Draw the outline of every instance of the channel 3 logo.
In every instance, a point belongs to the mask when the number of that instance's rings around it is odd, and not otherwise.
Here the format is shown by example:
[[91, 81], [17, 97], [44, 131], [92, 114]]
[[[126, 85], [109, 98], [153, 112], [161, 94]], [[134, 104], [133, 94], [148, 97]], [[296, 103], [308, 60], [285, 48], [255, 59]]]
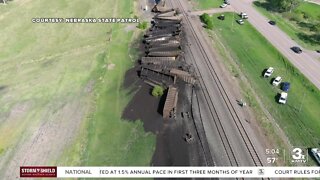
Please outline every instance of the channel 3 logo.
[[291, 151], [291, 156], [292, 158], [291, 162], [294, 163], [306, 163], [307, 161], [307, 151], [308, 153], [307, 149], [301, 148], [295, 148]]

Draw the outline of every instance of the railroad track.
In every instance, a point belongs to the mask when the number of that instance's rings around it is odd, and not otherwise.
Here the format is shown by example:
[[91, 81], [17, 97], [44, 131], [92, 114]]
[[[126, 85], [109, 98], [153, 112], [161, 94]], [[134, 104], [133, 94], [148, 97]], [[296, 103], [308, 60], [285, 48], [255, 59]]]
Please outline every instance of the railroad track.
[[[240, 135], [244, 142], [245, 146], [249, 153], [255, 166], [263, 166], [262, 162], [253, 144], [248, 135], [240, 118], [236, 112], [234, 105], [231, 103], [231, 99], [223, 86], [221, 81], [216, 71], [211, 63], [209, 58], [202, 44], [199, 39], [196, 31], [194, 26], [191, 22], [189, 18], [185, 9], [179, 0], [173, 0], [176, 5], [171, 7], [177, 7], [180, 9], [181, 13], [184, 17], [186, 24], [190, 27], [191, 33], [195, 40], [205, 61], [205, 63], [209, 69], [210, 74], [214, 79], [222, 98], [226, 105], [234, 123], [235, 123], [237, 129]], [[200, 84], [201, 89], [204, 95], [205, 100], [207, 104], [211, 114], [214, 118], [214, 122], [217, 128], [220, 137], [222, 141], [231, 165], [234, 166], [238, 166], [239, 164], [238, 160], [237, 160], [232, 147], [222, 124], [212, 100], [210, 97], [208, 89], [205, 85], [204, 79], [199, 78]], [[195, 59], [195, 55], [189, 49], [191, 55], [193, 56], [192, 60], [199, 76], [201, 77], [201, 72], [199, 67]], [[198, 100], [197, 102], [199, 106], [200, 105]], [[171, 5], [174, 3], [170, 1]]]

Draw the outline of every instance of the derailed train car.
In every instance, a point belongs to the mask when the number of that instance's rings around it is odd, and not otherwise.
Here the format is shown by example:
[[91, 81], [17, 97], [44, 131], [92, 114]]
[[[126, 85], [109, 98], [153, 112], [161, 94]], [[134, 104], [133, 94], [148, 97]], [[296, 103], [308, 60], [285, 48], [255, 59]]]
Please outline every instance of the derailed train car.
[[145, 48], [147, 51], [153, 51], [149, 49], [151, 49], [156, 50], [154, 49], [168, 48], [172, 49], [176, 48], [180, 48], [181, 46], [180, 47], [180, 42], [176, 43], [170, 43], [156, 44], [152, 45], [154, 46], [146, 45]]
[[153, 47], [153, 48], [146, 49], [146, 52], [150, 53], [150, 52], [165, 51], [176, 51], [180, 50], [180, 46], [176, 47], [168, 45], [168, 46]]
[[181, 50], [177, 50], [173, 51], [157, 51], [149, 52], [148, 51], [147, 56], [152, 57], [175, 57], [179, 56], [182, 52]]
[[144, 40], [145, 43], [150, 44], [158, 44], [158, 43], [160, 44], [167, 43], [171, 41], [178, 41], [180, 40], [179, 37], [171, 36], [172, 37], [168, 36], [166, 37], [156, 38], [152, 39]]
[[181, 48], [180, 37], [182, 30], [182, 16], [178, 14], [178, 10], [171, 9], [159, 6], [154, 6], [153, 11], [159, 13], [153, 17], [152, 26], [144, 35], [145, 51], [146, 55], [140, 59], [141, 69], [140, 77], [148, 84], [152, 86], [159, 85], [168, 89], [165, 105], [163, 112], [163, 117], [168, 118], [175, 117], [175, 109], [177, 102], [179, 88], [173, 88], [178, 87], [178, 83], [194, 84], [196, 81], [196, 77], [190, 72], [194, 72], [191, 66], [184, 61], [183, 52]]
[[173, 37], [173, 38], [168, 40], [162, 41], [151, 41], [145, 45], [148, 46], [153, 47], [157, 46], [161, 46], [161, 45], [170, 43], [172, 44], [176, 44], [180, 43], [180, 42], [179, 38]]
[[173, 8], [169, 8], [162, 6], [156, 5], [152, 8], [152, 12], [159, 13], [164, 13], [169, 12], [175, 10]]
[[155, 17], [155, 19], [164, 20], [179, 21], [181, 22], [182, 20], [183, 15], [182, 17], [182, 15], [179, 15], [175, 16], [165, 16], [161, 17], [163, 16], [157, 17]]
[[174, 10], [166, 12], [163, 13], [160, 13], [154, 16], [157, 17], [168, 17], [175, 16], [176, 15], [176, 11]]

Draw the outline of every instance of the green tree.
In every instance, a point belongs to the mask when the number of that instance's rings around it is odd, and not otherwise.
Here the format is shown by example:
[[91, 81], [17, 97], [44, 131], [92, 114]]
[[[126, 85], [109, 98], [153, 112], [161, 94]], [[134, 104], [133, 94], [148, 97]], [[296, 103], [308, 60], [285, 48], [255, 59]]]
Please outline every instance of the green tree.
[[152, 95], [156, 97], [159, 97], [163, 95], [164, 93], [164, 88], [160, 86], [154, 86], [153, 90], [152, 91]]
[[317, 23], [313, 25], [310, 29], [312, 31], [316, 32], [320, 32], [320, 23]]
[[284, 12], [290, 11], [290, 12], [300, 5], [300, 3], [303, 1], [301, 0], [268, 0], [269, 4], [273, 7], [271, 8]]
[[205, 13], [200, 16], [200, 20], [205, 23], [208, 23], [206, 22], [210, 21], [210, 16], [206, 13]]
[[201, 21], [207, 25], [205, 26], [209, 29], [212, 29], [213, 28], [213, 24], [212, 19], [207, 13], [205, 13], [201, 15], [200, 18]]
[[280, 5], [282, 9], [282, 10], [286, 11], [290, 11], [290, 12], [299, 6], [301, 2], [301, 0], [280, 0]]
[[213, 29], [213, 24], [212, 20], [211, 20], [206, 23], [208, 24], [206, 24], [208, 29]]

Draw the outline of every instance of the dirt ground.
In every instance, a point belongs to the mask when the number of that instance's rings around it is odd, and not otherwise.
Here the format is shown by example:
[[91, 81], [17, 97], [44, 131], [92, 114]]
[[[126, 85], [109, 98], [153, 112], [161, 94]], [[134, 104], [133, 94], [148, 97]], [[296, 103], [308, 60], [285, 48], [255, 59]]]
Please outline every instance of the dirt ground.
[[144, 128], [146, 132], [151, 132], [155, 134], [159, 133], [163, 126], [163, 122], [161, 114], [158, 111], [158, 107], [161, 100], [154, 97], [150, 95], [151, 87], [147, 85], [141, 80], [138, 77], [137, 68], [133, 68], [128, 71], [125, 78], [124, 87], [128, 87], [132, 88], [135, 93], [134, 97], [129, 103], [125, 109], [122, 118], [124, 119], [136, 121], [134, 120], [142, 120], [144, 123]]
[[[127, 87], [131, 86], [135, 86], [136, 93], [125, 109], [123, 113], [123, 118], [130, 121], [134, 121], [139, 120], [143, 121], [145, 131], [154, 133], [157, 137], [156, 149], [153, 156], [152, 161], [150, 164], [152, 166], [158, 166], [181, 165], [187, 165], [187, 163], [186, 152], [183, 151], [184, 147], [182, 147], [180, 141], [175, 134], [174, 127], [172, 126], [172, 122], [164, 121], [160, 113], [161, 109], [164, 99], [162, 98], [155, 98], [150, 94], [152, 87], [146, 84], [138, 78], [137, 73], [137, 67], [128, 71], [126, 75], [125, 82], [124, 86]], [[171, 155], [175, 153], [180, 156]], [[166, 93], [162, 96], [165, 97]]]
[[[201, 145], [196, 136], [195, 137], [195, 143], [189, 144], [184, 140], [183, 135], [195, 128], [191, 121], [188, 122], [181, 119], [181, 118], [165, 120], [163, 119], [161, 114], [166, 95], [165, 93], [161, 98], [156, 98], [151, 95], [151, 91], [152, 87], [148, 85], [138, 78], [138, 72], [139, 68], [137, 66], [127, 71], [124, 83], [124, 88], [133, 88], [134, 96], [125, 109], [122, 118], [131, 121], [141, 120], [144, 124], [144, 131], [154, 133], [157, 137], [156, 148], [150, 163], [151, 166], [205, 166], [205, 161], [201, 152]], [[183, 104], [183, 98], [184, 94], [180, 93], [179, 97], [181, 101], [177, 103]], [[195, 130], [191, 131], [195, 133]]]

